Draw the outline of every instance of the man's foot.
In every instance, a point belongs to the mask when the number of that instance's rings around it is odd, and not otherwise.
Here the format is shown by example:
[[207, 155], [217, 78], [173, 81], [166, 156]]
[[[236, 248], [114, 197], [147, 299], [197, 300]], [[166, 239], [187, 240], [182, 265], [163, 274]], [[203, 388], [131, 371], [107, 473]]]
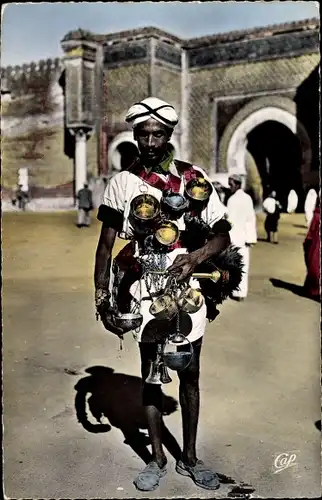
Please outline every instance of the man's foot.
[[212, 490], [217, 490], [220, 486], [220, 482], [218, 477], [216, 473], [206, 466], [204, 464], [201, 460], [197, 460], [196, 464], [194, 466], [190, 466], [185, 464], [181, 461], [177, 462], [176, 469], [177, 472], [182, 475], [191, 477], [195, 484], [200, 487], [205, 489]]
[[139, 473], [137, 477], [134, 481], [134, 484], [138, 490], [143, 491], [152, 491], [156, 489], [159, 485], [160, 479], [165, 475], [167, 471], [165, 466], [161, 468], [159, 466], [154, 460], [145, 467], [143, 471]]
[[231, 299], [235, 301], [240, 302], [244, 301], [246, 299], [243, 297], [239, 297], [231, 296]]

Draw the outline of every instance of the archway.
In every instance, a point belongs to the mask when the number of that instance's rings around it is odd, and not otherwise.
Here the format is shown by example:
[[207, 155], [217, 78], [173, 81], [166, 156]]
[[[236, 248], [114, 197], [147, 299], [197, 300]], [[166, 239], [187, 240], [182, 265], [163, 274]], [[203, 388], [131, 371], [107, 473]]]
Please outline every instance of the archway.
[[[242, 108], [234, 117], [226, 128], [219, 145], [219, 160], [218, 171], [226, 174], [237, 173], [243, 176], [246, 184], [247, 174], [247, 163], [249, 152], [253, 159], [254, 147], [248, 145], [249, 138], [254, 143], [251, 132], [256, 129], [255, 136], [266, 146], [270, 145], [270, 155], [272, 159], [274, 144], [281, 144], [280, 134], [291, 148], [292, 152], [293, 163], [288, 161], [283, 164], [275, 158], [273, 162], [275, 166], [278, 162], [280, 166], [279, 176], [277, 168], [273, 167], [274, 177], [275, 188], [278, 182], [284, 198], [286, 189], [293, 183], [292, 176], [295, 180], [300, 200], [299, 206], [302, 210], [303, 185], [302, 179], [311, 168], [312, 151], [310, 139], [304, 126], [298, 120], [296, 116], [296, 104], [289, 99], [279, 96], [271, 96], [253, 100]], [[259, 166], [259, 170], [263, 171], [263, 167]], [[284, 181], [287, 174], [288, 180]]]
[[[129, 131], [125, 131], [127, 132], [122, 132], [117, 135], [110, 144], [108, 150], [108, 168], [109, 176], [111, 176], [129, 167], [137, 155], [138, 151], [137, 145], [133, 138], [133, 133]], [[180, 153], [178, 141], [177, 141], [176, 137], [172, 137], [170, 141], [170, 147], [174, 152], [175, 157], [179, 157]]]
[[293, 189], [297, 192], [300, 200], [303, 201], [304, 195], [301, 172], [302, 158], [301, 145], [298, 138], [288, 127], [281, 123], [273, 120], [269, 120], [252, 129], [247, 136], [247, 149], [254, 159], [262, 185], [262, 193], [264, 199], [272, 190], [276, 191], [278, 199], [282, 205], [284, 211], [287, 209], [287, 200], [290, 190]]
[[110, 144], [108, 150], [108, 169], [109, 177], [129, 167], [134, 160], [138, 153], [137, 145], [133, 138], [133, 133], [128, 131], [122, 132], [117, 135]]

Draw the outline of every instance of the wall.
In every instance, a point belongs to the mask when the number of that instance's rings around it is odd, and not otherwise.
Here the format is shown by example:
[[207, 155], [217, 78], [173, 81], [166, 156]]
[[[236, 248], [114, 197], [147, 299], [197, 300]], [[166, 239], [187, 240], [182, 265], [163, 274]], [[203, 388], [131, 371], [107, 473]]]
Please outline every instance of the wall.
[[235, 65], [190, 71], [191, 86], [189, 103], [190, 111], [190, 127], [191, 133], [190, 137], [191, 149], [191, 161], [207, 169], [212, 165], [212, 138], [211, 127], [215, 126], [212, 122], [212, 102], [213, 98], [250, 94], [254, 92], [280, 89], [284, 91], [292, 88], [296, 88], [307, 78], [319, 61], [319, 53], [313, 53], [295, 57], [256, 62], [235, 64]]
[[[3, 102], [1, 108], [1, 129], [2, 139], [1, 143], [2, 161], [2, 184], [4, 193], [10, 196], [10, 191], [16, 187], [18, 169], [23, 166], [28, 167], [29, 175], [29, 184], [33, 192], [40, 196], [53, 195], [61, 193], [65, 196], [72, 196], [73, 166], [73, 160], [64, 154], [64, 102], [63, 91], [59, 83], [63, 65], [59, 59], [54, 59], [13, 68], [1, 68], [2, 84], [6, 91], [10, 91], [10, 98]], [[96, 174], [97, 164], [97, 137], [95, 133], [88, 139], [88, 167], [89, 173]]]
[[107, 121], [111, 124], [123, 122], [125, 115], [128, 109], [132, 104], [145, 98], [149, 92], [149, 64], [127, 64], [114, 68], [106, 68], [104, 74], [106, 85], [106, 100], [105, 105]]

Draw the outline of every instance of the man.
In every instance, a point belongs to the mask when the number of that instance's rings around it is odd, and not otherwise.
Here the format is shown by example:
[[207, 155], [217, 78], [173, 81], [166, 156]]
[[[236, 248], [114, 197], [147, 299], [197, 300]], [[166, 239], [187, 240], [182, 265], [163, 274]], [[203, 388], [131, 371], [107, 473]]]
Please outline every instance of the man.
[[263, 208], [266, 214], [265, 225], [264, 223], [265, 230], [267, 234], [266, 242], [273, 242], [274, 244], [278, 244], [278, 225], [280, 217], [281, 209], [282, 209], [281, 205], [276, 198], [276, 192], [272, 191], [268, 197], [264, 200], [263, 204]]
[[305, 262], [307, 270], [307, 273], [304, 285], [304, 290], [307, 296], [317, 301], [320, 301], [320, 279], [321, 274], [320, 267], [321, 267], [320, 260], [320, 197], [317, 196], [316, 204], [312, 219], [311, 218], [310, 226], [303, 245]]
[[80, 189], [77, 195], [78, 203], [78, 213], [77, 226], [78, 228], [85, 227], [90, 227], [90, 212], [93, 208], [92, 195], [92, 191], [88, 188], [88, 184], [84, 184], [83, 189]]
[[[125, 120], [133, 125], [134, 138], [138, 143], [139, 157], [129, 169], [119, 173], [109, 180], [105, 191], [103, 205], [99, 207], [98, 218], [103, 223], [96, 253], [95, 274], [95, 298], [97, 310], [106, 329], [122, 338], [123, 331], [115, 326], [111, 312], [110, 293], [110, 281], [111, 256], [117, 234], [126, 239], [133, 239], [134, 229], [130, 214], [132, 200], [144, 192], [160, 200], [163, 192], [170, 188], [184, 194], [185, 175], [199, 175], [207, 179], [206, 174], [199, 168], [174, 159], [169, 144], [173, 130], [178, 122], [177, 114], [172, 106], [156, 98], [148, 98], [130, 107]], [[219, 485], [218, 475], [197, 458], [196, 440], [199, 412], [199, 370], [201, 346], [206, 324], [206, 308], [204, 304], [199, 311], [189, 315], [187, 325], [180, 325], [181, 331], [192, 344], [194, 352], [192, 360], [187, 368], [178, 373], [180, 381], [180, 401], [182, 412], [183, 434], [183, 446], [182, 459], [176, 463], [176, 472], [191, 477], [195, 484], [206, 489], [217, 489]], [[139, 490], [152, 491], [159, 485], [160, 478], [166, 474], [166, 466], [167, 460], [162, 447], [162, 434], [163, 430], [161, 396], [160, 386], [144, 383], [150, 372], [151, 363], [155, 360], [157, 344], [153, 336], [157, 321], [153, 319], [149, 311], [150, 302], [147, 292], [147, 285], [142, 278], [131, 286], [130, 292], [138, 305], [143, 316], [143, 323], [136, 335], [140, 350], [143, 385], [142, 396], [148, 424], [148, 429], [152, 447], [152, 460], [133, 482]], [[190, 277], [195, 267], [227, 248], [230, 242], [229, 234], [230, 226], [225, 217], [225, 209], [217, 194], [213, 189], [208, 203], [201, 215], [204, 221], [213, 228], [215, 235], [202, 247], [189, 253], [182, 243], [174, 245], [173, 249], [166, 254], [166, 269], [182, 282]], [[160, 321], [159, 326], [163, 335], [167, 334], [170, 323]], [[182, 232], [186, 229], [183, 215], [177, 222]], [[125, 268], [133, 269], [130, 258]]]
[[23, 211], [25, 211], [26, 203], [28, 202], [29, 198], [28, 192], [23, 190], [23, 186], [20, 184], [19, 184], [14, 194], [14, 196], [12, 200], [12, 203], [15, 207], [17, 200], [18, 202], [18, 208], [22, 210]]
[[228, 179], [231, 195], [228, 200], [227, 205], [227, 209], [232, 228], [230, 235], [232, 244], [240, 248], [240, 254], [242, 255], [244, 264], [243, 269], [243, 276], [238, 290], [233, 292], [231, 298], [237, 301], [242, 301], [247, 297], [248, 291], [248, 280], [250, 253], [250, 247], [254, 245], [257, 241], [256, 217], [251, 197], [242, 190], [242, 176], [233, 173]]
[[317, 199], [318, 198], [316, 190], [312, 188], [310, 188], [307, 194], [304, 205], [304, 209], [306, 221], [308, 228], [309, 228], [313, 217], [314, 211], [316, 207]]

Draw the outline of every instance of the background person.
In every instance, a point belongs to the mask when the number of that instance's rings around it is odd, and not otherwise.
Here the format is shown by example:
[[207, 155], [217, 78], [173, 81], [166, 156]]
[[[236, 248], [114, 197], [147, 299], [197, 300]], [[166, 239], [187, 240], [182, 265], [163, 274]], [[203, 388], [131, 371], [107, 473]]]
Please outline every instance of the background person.
[[304, 285], [304, 289], [307, 296], [316, 300], [320, 300], [320, 197], [317, 197], [316, 205], [307, 235], [303, 245], [305, 262], [307, 270], [307, 273]]
[[26, 205], [26, 204], [29, 200], [29, 196], [27, 192], [22, 189], [24, 187], [20, 184], [19, 184], [14, 194], [14, 196], [12, 200], [12, 203], [15, 207], [18, 201], [18, 208], [23, 211], [25, 211]]
[[88, 188], [88, 184], [84, 184], [84, 187], [77, 193], [78, 207], [77, 227], [81, 228], [82, 227], [90, 227], [90, 213], [92, 209], [93, 211], [92, 191]]
[[308, 192], [305, 201], [304, 205], [304, 209], [306, 221], [308, 228], [309, 228], [311, 223], [316, 206], [318, 197], [315, 189], [311, 188]]
[[281, 209], [282, 209], [281, 205], [276, 198], [276, 192], [272, 191], [268, 197], [264, 200], [263, 204], [263, 208], [266, 214], [266, 217], [264, 225], [267, 236], [266, 242], [273, 242], [274, 244], [278, 244], [278, 225], [280, 217]]
[[250, 247], [254, 245], [257, 241], [256, 216], [252, 199], [242, 188], [242, 176], [233, 173], [228, 179], [231, 195], [227, 202], [227, 209], [230, 223], [232, 224], [232, 228], [230, 232], [231, 243], [241, 249], [239, 251], [243, 259], [243, 273], [241, 282], [239, 286], [239, 290], [233, 291], [231, 298], [237, 301], [242, 301], [247, 297], [248, 291], [248, 279], [250, 259]]

